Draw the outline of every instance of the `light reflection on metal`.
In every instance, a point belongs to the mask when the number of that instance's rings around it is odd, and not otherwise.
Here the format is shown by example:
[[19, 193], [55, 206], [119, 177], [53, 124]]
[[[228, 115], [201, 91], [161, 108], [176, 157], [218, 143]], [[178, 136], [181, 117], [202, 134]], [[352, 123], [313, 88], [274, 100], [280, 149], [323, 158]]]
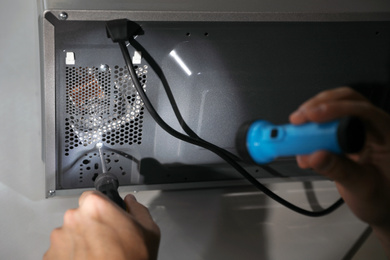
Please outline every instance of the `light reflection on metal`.
[[172, 50], [174, 51], [171, 51], [169, 55], [175, 59], [175, 60], [178, 64], [188, 76], [191, 76], [192, 74], [191, 70], [190, 70], [184, 62], [178, 55], [176, 52], [177, 51]]

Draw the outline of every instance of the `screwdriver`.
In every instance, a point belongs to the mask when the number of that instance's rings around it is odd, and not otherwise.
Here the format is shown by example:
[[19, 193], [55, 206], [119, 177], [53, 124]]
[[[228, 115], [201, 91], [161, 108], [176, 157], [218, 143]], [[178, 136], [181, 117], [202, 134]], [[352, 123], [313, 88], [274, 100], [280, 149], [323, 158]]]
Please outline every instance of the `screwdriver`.
[[119, 183], [118, 179], [114, 174], [110, 173], [107, 172], [106, 164], [103, 155], [102, 151], [103, 143], [100, 142], [96, 144], [96, 148], [98, 148], [101, 161], [102, 169], [102, 173], [98, 175], [96, 179], [95, 180], [94, 185], [96, 189], [104, 194], [112, 201], [122, 208], [122, 209], [126, 211], [127, 210], [126, 205], [122, 198], [120, 196], [118, 192]]

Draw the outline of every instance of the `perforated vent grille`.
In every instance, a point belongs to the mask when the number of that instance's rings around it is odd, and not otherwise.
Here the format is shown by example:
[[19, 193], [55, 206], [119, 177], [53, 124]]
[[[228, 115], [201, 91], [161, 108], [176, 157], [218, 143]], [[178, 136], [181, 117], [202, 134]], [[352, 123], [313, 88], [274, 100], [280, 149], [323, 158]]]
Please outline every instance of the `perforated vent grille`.
[[[98, 175], [101, 171], [101, 167], [99, 154], [95, 152], [91, 153], [87, 153], [83, 155], [83, 160], [80, 160], [79, 169], [79, 175], [78, 179], [79, 183], [94, 181]], [[103, 155], [105, 159], [107, 170], [109, 172], [114, 172], [119, 174], [125, 177], [130, 169], [125, 169], [126, 161], [123, 161], [123, 157], [116, 153], [112, 152], [104, 152]]]
[[[105, 70], [95, 67], [66, 67], [66, 103], [65, 132], [64, 144], [65, 150], [65, 155], [68, 156], [71, 150], [81, 146], [95, 145], [99, 141], [111, 146], [141, 144], [142, 140], [143, 109], [143, 102], [133, 84], [130, 76], [124, 67], [115, 66], [113, 70], [109, 69]], [[139, 79], [142, 82], [144, 90], [146, 86], [147, 65], [136, 68]]]

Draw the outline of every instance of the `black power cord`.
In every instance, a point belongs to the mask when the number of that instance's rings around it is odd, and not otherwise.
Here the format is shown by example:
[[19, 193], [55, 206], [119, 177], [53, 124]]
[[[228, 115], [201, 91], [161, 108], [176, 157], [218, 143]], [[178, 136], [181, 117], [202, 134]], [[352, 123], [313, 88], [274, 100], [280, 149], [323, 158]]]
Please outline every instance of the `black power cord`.
[[[170, 88], [167, 80], [161, 68], [158, 64], [145, 48], [135, 40], [132, 40], [131, 43], [134, 49], [141, 52], [143, 57], [156, 74], [161, 82], [163, 87], [165, 91], [169, 102], [176, 117], [179, 124], [186, 134], [194, 139], [201, 140], [201, 139], [187, 124], [181, 115], [177, 104]], [[237, 161], [241, 160], [236, 155], [225, 150], [226, 153], [230, 153], [228, 154]], [[258, 166], [268, 171], [267, 166]], [[206, 142], [208, 141], [202, 140]]]
[[[169, 134], [181, 140], [206, 149], [216, 154], [234, 168], [244, 177], [257, 188], [265, 194], [274, 200], [288, 208], [300, 214], [311, 217], [318, 217], [326, 215], [332, 212], [342, 205], [344, 201], [341, 198], [324, 210], [318, 211], [310, 211], [299, 207], [289, 202], [277, 195], [262, 184], [242, 167], [236, 160], [235, 156], [221, 148], [204, 140], [193, 134], [190, 136], [185, 135], [177, 131], [167, 124], [160, 116], [154, 108], [144, 91], [139, 80], [126, 45], [127, 40], [134, 47], [135, 40], [133, 38], [140, 29], [139, 25], [127, 20], [115, 20], [107, 22], [107, 34], [113, 41], [118, 43], [120, 48], [128, 70], [131, 76], [134, 86], [141, 97], [147, 110], [159, 126]], [[119, 35], [115, 33], [119, 31]]]

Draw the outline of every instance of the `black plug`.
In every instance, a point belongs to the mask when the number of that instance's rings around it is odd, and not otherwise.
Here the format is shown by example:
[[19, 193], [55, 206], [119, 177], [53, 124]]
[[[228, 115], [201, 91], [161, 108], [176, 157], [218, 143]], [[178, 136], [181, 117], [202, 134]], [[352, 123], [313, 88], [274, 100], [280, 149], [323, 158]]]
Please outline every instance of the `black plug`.
[[108, 21], [106, 23], [106, 27], [107, 37], [112, 39], [113, 42], [121, 42], [130, 41], [133, 37], [137, 35], [141, 35], [144, 33], [140, 25], [134, 22], [127, 19], [116, 19], [118, 20], [114, 20]]

